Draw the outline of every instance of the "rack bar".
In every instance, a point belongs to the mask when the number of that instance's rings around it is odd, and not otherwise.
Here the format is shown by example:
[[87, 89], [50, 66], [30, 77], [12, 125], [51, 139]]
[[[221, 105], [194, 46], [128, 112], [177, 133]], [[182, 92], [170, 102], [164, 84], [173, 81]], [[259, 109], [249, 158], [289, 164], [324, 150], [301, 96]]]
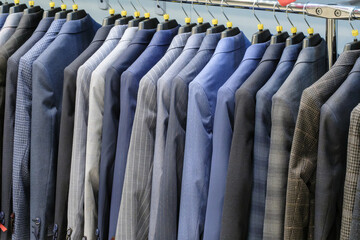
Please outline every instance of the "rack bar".
[[[303, 14], [314, 17], [326, 19], [326, 37], [328, 49], [328, 53], [329, 67], [331, 67], [336, 60], [337, 56], [337, 20], [348, 20], [351, 13], [354, 20], [355, 19], [360, 18], [360, 9], [356, 9], [352, 6], [347, 6], [334, 4], [298, 3], [291, 3], [287, 9], [288, 13]], [[223, 6], [228, 7], [244, 9], [253, 9], [255, 6], [255, 10], [274, 11], [274, 6], [277, 1], [259, 1], [254, 4], [254, 0], [224, 0]], [[194, 4], [203, 5], [207, 4], [213, 6], [221, 6], [221, 0], [194, 0], [194, 2], [190, 0], [184, 0], [183, 3], [188, 4]], [[275, 8], [275, 12], [286, 12], [286, 7], [279, 4]], [[159, 0], [166, 2], [175, 2], [180, 3], [182, 0]]]

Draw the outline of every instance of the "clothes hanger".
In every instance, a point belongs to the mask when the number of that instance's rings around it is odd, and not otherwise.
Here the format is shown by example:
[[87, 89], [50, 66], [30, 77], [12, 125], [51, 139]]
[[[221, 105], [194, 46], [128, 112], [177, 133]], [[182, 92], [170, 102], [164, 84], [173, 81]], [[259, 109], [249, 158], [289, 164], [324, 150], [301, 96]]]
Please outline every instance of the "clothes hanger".
[[210, 11], [208, 7], [208, 0], [206, 0], [206, 4], [205, 5], [209, 14], [211, 15], [213, 19], [212, 20], [213, 27], [208, 28], [206, 32], [207, 36], [209, 34], [218, 33], [222, 32], [226, 30], [225, 26], [221, 24], [222, 25], [218, 25], [218, 19], [215, 18], [215, 17]]
[[352, 29], [352, 34], [354, 38], [353, 42], [345, 44], [344, 51], [356, 50], [360, 49], [360, 43], [357, 39], [357, 37], [359, 34], [358, 30], [354, 28], [351, 22], [352, 16], [355, 9], [356, 8], [353, 8], [349, 16], [349, 23]]
[[107, 3], [108, 7], [110, 8], [109, 11], [109, 16], [104, 18], [102, 24], [102, 26], [106, 26], [114, 24], [117, 19], [121, 18], [121, 15], [120, 14], [116, 14], [115, 16], [115, 9], [113, 9], [109, 3], [108, 1]]
[[121, 8], [122, 8], [121, 15], [122, 17], [120, 18], [115, 21], [115, 26], [120, 25], [126, 25], [128, 24], [130, 20], [134, 19], [134, 17], [132, 16], [127, 16], [127, 12], [122, 5], [119, 0], [117, 1]]
[[[303, 49], [308, 47], [312, 47], [317, 45], [321, 43], [322, 39], [320, 35], [318, 33], [314, 34], [314, 30], [310, 25], [306, 19], [305, 17], [304, 19], [305, 21], [308, 26], [309, 27], [307, 31], [308, 31], [309, 36], [304, 39], [303, 42]], [[304, 9], [306, 12], [306, 6], [307, 4], [304, 5]]]
[[132, 5], [135, 10], [134, 14], [135, 18], [136, 19], [134, 19], [130, 21], [129, 20], [128, 27], [138, 27], [140, 22], [146, 19], [145, 17], [140, 17], [140, 13], [132, 2], [133, 1], [129, 0], [130, 4]]
[[227, 29], [225, 31], [221, 32], [221, 39], [224, 38], [234, 36], [240, 33], [240, 31], [238, 27], [233, 28], [233, 24], [232, 23], [229, 19], [225, 13], [223, 9], [223, 1], [225, 0], [222, 0], [221, 3], [221, 8], [222, 12], [225, 17], [227, 21]]
[[61, 7], [61, 11], [56, 13], [55, 16], [55, 20], [60, 19], [65, 19], [67, 18], [67, 14], [73, 11], [71, 10], [67, 10], [67, 6], [68, 5], [64, 4], [63, 0], [61, 0], [62, 4]]
[[14, 0], [15, 4], [15, 5], [10, 8], [10, 14], [15, 13], [22, 12], [27, 8], [26, 4], [20, 4], [20, 0]]
[[56, 13], [61, 11], [61, 8], [59, 7], [55, 8], [55, 2], [54, 2], [51, 0], [50, 0], [49, 7], [50, 5], [50, 9], [45, 11], [44, 10], [43, 18], [51, 17], [55, 17], [55, 15]]
[[[301, 32], [297, 33], [297, 29], [293, 24], [288, 15], [288, 6], [290, 5], [287, 5], [286, 10], [286, 16], [292, 27], [291, 30], [292, 35], [288, 38], [286, 40], [286, 46], [288, 46], [296, 44], [301, 43], [305, 37], [305, 35]], [[305, 17], [305, 13], [304, 16], [304, 18], [306, 21]]]
[[192, 28], [197, 25], [195, 24], [197, 23], [191, 23], [191, 19], [188, 15], [183, 6], [182, 0], [180, 1], [181, 7], [186, 17], [185, 18], [185, 25], [181, 26], [178, 31], [178, 34], [184, 33], [191, 32]]
[[145, 20], [140, 22], [139, 25], [138, 29], [140, 30], [143, 29], [152, 29], [157, 28], [158, 23], [159, 25], [159, 20], [158, 22], [157, 18], [150, 18], [150, 14], [144, 7], [140, 2], [141, 1], [137, 0], [138, 4], [142, 7], [145, 12], [144, 14], [145, 18]]
[[192, 0], [192, 3], [191, 3], [193, 11], [197, 14], [198, 18], [197, 17], [198, 24], [192, 28], [192, 34], [201, 33], [206, 32], [207, 29], [211, 27], [210, 23], [206, 22], [207, 23], [203, 23], [203, 19], [200, 15], [196, 10], [194, 7], [194, 0]]
[[278, 3], [276, 1], [273, 8], [273, 11], [274, 17], [277, 23], [278, 24], [276, 28], [277, 32], [277, 34], [272, 36], [271, 39], [271, 44], [281, 43], [286, 42], [286, 41], [289, 36], [289, 34], [285, 31], [286, 32], [282, 32], [283, 30], [283, 28], [278, 19], [276, 16], [275, 11], [275, 7], [276, 7]]
[[271, 40], [271, 34], [269, 30], [267, 29], [264, 30], [264, 26], [261, 22], [260, 20], [255, 13], [255, 3], [257, 3], [257, 0], [254, 0], [253, 7], [253, 14], [256, 19], [259, 23], [257, 26], [259, 31], [254, 34], [253, 33], [252, 40], [252, 44], [263, 43], [268, 41]]
[[8, 3], [7, 1], [5, 2], [4, 3], [4, 4], [0, 6], [0, 14], [7, 13], [9, 13], [10, 8], [15, 5], [13, 4], [15, 3]]
[[72, 0], [73, 2], [73, 7], [72, 5], [73, 11], [67, 14], [67, 21], [78, 20], [83, 18], [87, 16], [87, 15], [86, 11], [82, 9], [78, 10], [78, 5], [74, 2], [76, 1]]
[[40, 6], [35, 6], [34, 7], [35, 3], [34, 1], [29, 1], [29, 8], [28, 8], [24, 10], [24, 14], [30, 14], [38, 12], [41, 10], [42, 10]]
[[[163, 13], [163, 17], [165, 21], [158, 24], [157, 27], [157, 31], [162, 30], [172, 29], [178, 27], [179, 25], [175, 19], [169, 19], [169, 14], [167, 14], [165, 10], [160, 6], [159, 1], [160, 0], [157, 0], [157, 7], [161, 9], [162, 9]], [[148, 21], [147, 19], [144, 23]]]

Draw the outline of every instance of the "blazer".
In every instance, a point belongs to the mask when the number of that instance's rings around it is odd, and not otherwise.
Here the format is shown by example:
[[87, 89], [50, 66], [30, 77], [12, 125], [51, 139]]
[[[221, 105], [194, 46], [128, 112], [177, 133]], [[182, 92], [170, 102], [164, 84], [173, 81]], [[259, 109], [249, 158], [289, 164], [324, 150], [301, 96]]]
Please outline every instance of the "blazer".
[[[320, 110], [322, 106], [344, 81], [351, 70], [356, 60], [360, 55], [360, 50], [346, 51], [341, 54], [334, 66], [315, 83], [311, 86], [304, 90], [301, 99], [299, 113], [296, 123], [290, 158], [286, 200], [284, 239], [302, 239], [306, 237], [309, 239], [314, 239], [315, 192], [316, 174], [318, 147], [319, 137], [323, 138], [324, 134], [319, 136], [320, 114]], [[321, 207], [316, 210], [324, 217], [324, 224], [331, 219], [327, 218], [328, 210], [323, 202]], [[323, 228], [321, 228], [321, 233], [327, 235]], [[322, 205], [326, 210], [322, 211]], [[330, 223], [329, 229], [333, 227]], [[321, 177], [319, 182], [321, 185]]]
[[210, 61], [196, 77], [189, 87], [189, 96], [186, 140], [185, 144], [184, 161], [181, 194], [179, 220], [178, 239], [200, 239], [204, 232], [205, 212], [206, 208], [212, 148], [212, 140], [213, 118], [215, 110], [216, 99], [218, 90], [234, 72], [239, 65], [244, 56], [245, 51], [251, 44], [242, 32], [234, 36], [221, 39], [218, 44], [214, 54]]
[[[360, 105], [357, 105], [354, 109], [351, 114], [351, 121], [349, 133], [348, 150], [348, 160], [349, 160], [351, 156], [352, 160], [350, 161], [356, 161], [357, 165], [359, 162], [359, 147], [360, 139], [359, 132], [360, 121], [359, 123], [360, 117]], [[354, 201], [353, 206], [352, 218], [351, 222], [350, 235], [349, 239], [359, 239], [360, 235], [360, 178], [355, 178], [359, 176], [354, 175], [353, 184], [355, 188], [352, 187], [355, 191], [352, 193]], [[359, 169], [354, 169], [355, 174], [359, 172]], [[348, 165], [353, 164], [348, 161]], [[345, 195], [346, 193], [346, 184], [345, 186]], [[345, 205], [345, 199], [344, 202]]]
[[[301, 95], [303, 90], [321, 77], [327, 70], [326, 44], [323, 40], [319, 45], [303, 49], [300, 53], [293, 69], [288, 77], [277, 92], [272, 99], [270, 148], [267, 179], [264, 226], [263, 235], [263, 239], [283, 239], [284, 225], [285, 205], [288, 167], [292, 142], [296, 119], [298, 113]], [[312, 74], [308, 74], [310, 71]]]
[[[92, 72], [115, 47], [118, 43], [127, 27], [126, 25], [120, 25], [112, 28], [103, 44], [79, 69], [77, 74], [76, 85], [77, 87], [76, 93], [74, 128], [72, 158], [71, 162], [85, 162], [86, 156], [86, 150], [88, 118], [89, 96], [89, 90]], [[94, 186], [90, 180], [92, 178], [91, 173], [85, 170], [84, 197], [84, 235], [89, 239], [94, 239], [97, 223], [97, 214], [95, 201], [97, 197], [96, 186]], [[95, 182], [94, 185], [98, 185]]]
[[[169, 189], [164, 186], [168, 184], [168, 179], [175, 176], [165, 171], [167, 170], [167, 162], [164, 162], [165, 146], [168, 123], [168, 118], [170, 103], [171, 86], [174, 79], [179, 72], [188, 64], [188, 60], [193, 58], [196, 54], [206, 33], [201, 33], [197, 34], [194, 34], [189, 37], [183, 50], [177, 58], [160, 78], [157, 83], [157, 112], [155, 136], [152, 185], [150, 212], [149, 239], [157, 239], [161, 238], [170, 239], [172, 233], [169, 224], [172, 220], [177, 218], [177, 214], [171, 216], [165, 207], [169, 202], [166, 200], [171, 196], [175, 196], [176, 188]], [[172, 201], [171, 203], [176, 203], [176, 201]], [[166, 235], [170, 234], [169, 237]]]
[[352, 208], [342, 216], [343, 207], [347, 207], [343, 203], [345, 174], [347, 162], [347, 144], [349, 129], [351, 112], [360, 101], [360, 86], [359, 82], [360, 60], [357, 60], [354, 66], [345, 81], [325, 103], [321, 108], [319, 132], [319, 137], [317, 161], [316, 176], [315, 203], [315, 239], [340, 239], [340, 228], [342, 231], [342, 237], [349, 237], [351, 221], [347, 225], [348, 227], [346, 231], [344, 226], [341, 225], [341, 220], [344, 217], [351, 220], [352, 215]]
[[272, 97], [279, 89], [291, 72], [302, 48], [302, 43], [287, 46], [283, 52], [279, 63], [274, 73], [265, 85], [260, 89], [256, 95], [255, 120], [254, 142], [253, 159], [253, 183], [250, 213], [249, 232], [248, 239], [262, 239], [263, 233], [263, 228], [265, 209], [266, 187], [268, 163], [270, 145], [271, 123], [271, 119]]
[[[116, 233], [116, 239], [130, 239], [147, 238], [149, 231], [150, 199], [153, 157], [154, 147], [156, 119], [156, 85], [158, 80], [175, 60], [183, 48], [189, 36], [187, 33], [175, 36], [179, 27], [176, 27], [171, 29], [158, 31], [154, 36], [148, 47], [148, 50], [153, 44], [163, 46], [158, 49], [158, 54], [164, 54], [151, 59], [153, 66], [140, 81], [136, 110], [134, 118], [134, 123], [131, 137], [123, 189]], [[145, 50], [143, 55], [147, 55], [158, 48], [155, 47], [150, 51]], [[167, 46], [169, 47], [165, 53]]]
[[33, 63], [55, 38], [66, 20], [64, 19], [60, 19], [53, 22], [43, 38], [42, 38], [20, 59], [18, 79], [18, 83], [15, 115], [14, 138], [13, 172], [12, 176], [13, 180], [13, 205], [15, 216], [15, 226], [13, 238], [17, 239], [29, 239], [31, 230], [29, 221], [30, 217], [30, 168], [24, 166], [30, 166], [30, 156], [31, 119], [32, 87], [32, 67]]
[[236, 92], [235, 97], [234, 131], [232, 139], [224, 199], [224, 203], [222, 219], [222, 227], [220, 239], [246, 239], [248, 230], [251, 196], [252, 183], [248, 181], [252, 178], [254, 130], [255, 124], [255, 115], [256, 93], [268, 80], [276, 69], [286, 43], [278, 43], [272, 44], [267, 48], [261, 61], [256, 69], [245, 82]]
[[[347, 126], [350, 123], [348, 134], [347, 146], [346, 165], [344, 188], [343, 200], [342, 215], [341, 226], [340, 239], [349, 239], [355, 202], [357, 184], [360, 174], [360, 163], [358, 146], [360, 145], [359, 141], [358, 130], [358, 106], [352, 110], [351, 116], [348, 112], [347, 115], [348, 119]], [[359, 76], [360, 67], [359, 69], [360, 60], [357, 60], [353, 68], [346, 81], [343, 85], [348, 82], [351, 78], [351, 82], [348, 86], [353, 86], [350, 84], [356, 82]], [[347, 90], [352, 94], [352, 89]], [[315, 222], [315, 229], [317, 228], [317, 224]], [[355, 86], [356, 91], [357, 86]]]
[[205, 35], [205, 36], [200, 46], [199, 50], [191, 60], [175, 77], [171, 86], [168, 129], [166, 139], [165, 145], [164, 164], [163, 171], [169, 173], [164, 176], [163, 181], [166, 184], [163, 184], [159, 194], [162, 195], [167, 196], [166, 203], [163, 210], [167, 213], [161, 220], [166, 222], [167, 229], [163, 228], [159, 230], [167, 239], [177, 239], [178, 225], [178, 220], [180, 204], [181, 189], [183, 165], [183, 161], [185, 141], [185, 136], [187, 112], [188, 96], [188, 86], [201, 71], [209, 61], [213, 54], [220, 38], [220, 33], [213, 33], [215, 34]]
[[[120, 205], [121, 196], [123, 181], [122, 171], [115, 163], [115, 154], [113, 150], [121, 154], [127, 154], [128, 147], [129, 143], [125, 143], [121, 141], [116, 145], [112, 137], [105, 135], [114, 135], [119, 139], [124, 138], [126, 135], [117, 131], [110, 132], [111, 126], [115, 126], [116, 129], [121, 127], [120, 123], [114, 125], [110, 124], [108, 128], [104, 124], [103, 131], [100, 167], [99, 208], [99, 216], [98, 223], [101, 239], [110, 239], [115, 236], [116, 232], [117, 221]], [[127, 116], [126, 121], [130, 121], [134, 118], [127, 115], [126, 110], [133, 107], [128, 102], [122, 103], [120, 102], [127, 98], [131, 92], [137, 94], [137, 89], [134, 91], [125, 88], [130, 91], [123, 90], [120, 86], [123, 73], [130, 65], [133, 70], [134, 66], [139, 66], [138, 63], [132, 64], [142, 54], [150, 42], [156, 30], [154, 29], [143, 29], [136, 32], [128, 47], [123, 53], [123, 57], [116, 60], [108, 71], [106, 79], [113, 82], [114, 87], [111, 91], [116, 93], [119, 89], [120, 96], [111, 94], [112, 97], [116, 96], [119, 97], [118, 101], [112, 101], [113, 109], [107, 109], [108, 116], [105, 121], [109, 124], [112, 116], [115, 115], [113, 122], [117, 122], [117, 118], [120, 113], [120, 105], [124, 104], [121, 112]], [[142, 61], [140, 67], [135, 68], [140, 73], [139, 79], [131, 77], [125, 79], [130, 83], [138, 86], [138, 82], [141, 78], [153, 65], [149, 61], [149, 66]], [[126, 131], [132, 131], [130, 126]], [[106, 142], [111, 144], [103, 144]], [[124, 145], [127, 145], [126, 150]]]
[[89, 104], [88, 123], [86, 147], [86, 157], [83, 161], [73, 162], [71, 166], [68, 206], [68, 224], [74, 231], [76, 236], [81, 236], [77, 234], [82, 234], [84, 221], [83, 219], [84, 215], [84, 198], [83, 200], [85, 177], [86, 163], [98, 162], [100, 158], [103, 110], [104, 104], [104, 83], [107, 70], [110, 68], [112, 62], [126, 49], [137, 29], [136, 27], [134, 28], [127, 28], [124, 33], [121, 39], [113, 50], [96, 68], [92, 73], [91, 77], [89, 95]]
[[[15, 119], [15, 114], [16, 96], [18, 75], [19, 63], [21, 57], [39, 40], [43, 37], [50, 25], [54, 19], [49, 17], [41, 20], [38, 26], [30, 38], [9, 58], [8, 62], [6, 80], [5, 103], [4, 125], [3, 146], [3, 163], [4, 167], [2, 170], [2, 179], [1, 208], [3, 213], [4, 219], [0, 219], [8, 229], [13, 229], [13, 226], [10, 226], [10, 217], [13, 211], [12, 200], [12, 178], [13, 156], [14, 129]], [[1, 232], [1, 239], [10, 239], [11, 231]]]
[[[61, 112], [62, 93], [64, 74], [64, 69], [84, 51], [90, 43], [100, 25], [95, 22], [88, 14], [83, 18], [78, 20], [68, 21], [63, 25], [57, 37], [33, 64], [33, 86], [32, 93], [33, 97], [32, 106], [31, 139], [30, 183], [30, 213], [31, 223], [34, 234], [31, 235], [31, 239], [44, 239], [48, 236], [53, 234], [55, 198], [56, 168], [57, 165], [56, 160], [58, 154], [59, 127]], [[70, 44], [72, 47], [71, 51], [67, 51]]]
[[69, 65], [65, 68], [64, 73], [63, 93], [62, 104], [62, 110], [59, 137], [59, 145], [56, 180], [56, 190], [54, 226], [54, 235], [57, 235], [59, 240], [66, 238], [67, 226], [67, 213], [69, 189], [70, 174], [72, 149], [72, 145], [74, 124], [75, 100], [76, 88], [76, 78], [79, 67], [97, 51], [101, 47], [113, 25], [108, 25], [100, 28], [96, 33], [94, 38], [86, 50]]
[[9, 16], [9, 13], [3, 13], [1, 14], [0, 15], [0, 31], [2, 29], [8, 16]]
[[4, 45], [7, 41], [14, 33], [16, 30], [17, 26], [18, 26], [23, 15], [23, 12], [17, 12], [19, 13], [15, 13], [9, 14], [9, 15], [6, 19], [6, 20], [0, 32], [0, 46]]
[[213, 141], [213, 145], [218, 147], [213, 148], [212, 153], [211, 168], [209, 184], [209, 189], [204, 230], [204, 239], [220, 239], [221, 224], [221, 220], [226, 183], [227, 168], [229, 159], [233, 127], [233, 123], [235, 103], [235, 92], [253, 72], [257, 67], [267, 48], [270, 42], [250, 45], [245, 53], [244, 58], [237, 69], [218, 91], [214, 118]]

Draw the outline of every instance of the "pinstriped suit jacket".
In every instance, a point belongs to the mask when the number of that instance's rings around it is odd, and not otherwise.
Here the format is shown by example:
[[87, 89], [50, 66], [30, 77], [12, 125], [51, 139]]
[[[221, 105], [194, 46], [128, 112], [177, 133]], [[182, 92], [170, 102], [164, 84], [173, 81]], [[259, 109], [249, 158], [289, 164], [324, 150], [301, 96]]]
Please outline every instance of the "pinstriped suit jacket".
[[[72, 167], [78, 176], [84, 175], [79, 172], [83, 170], [85, 174], [84, 193], [84, 235], [89, 239], [95, 239], [95, 232], [97, 224], [97, 206], [96, 204], [98, 183], [91, 181], [92, 177], [91, 172], [85, 167], [87, 134], [89, 97], [89, 88], [91, 79], [91, 75], [93, 71], [101, 62], [113, 49], [118, 43], [127, 27], [126, 25], [119, 25], [121, 26], [116, 26], [111, 29], [107, 38], [101, 47], [79, 68], [76, 81], [77, 89], [75, 107], [74, 132], [72, 158]], [[74, 179], [69, 179], [72, 180], [77, 181]]]
[[286, 191], [289, 157], [290, 159], [291, 144], [302, 91], [316, 81], [325, 73], [327, 64], [326, 57], [326, 44], [324, 39], [320, 44], [314, 47], [305, 48], [301, 51], [293, 69], [289, 76], [277, 92], [272, 99], [272, 107], [271, 118], [272, 126], [271, 130], [270, 147], [268, 168], [267, 181], [267, 188], [265, 206], [265, 218], [264, 223], [263, 238], [277, 240], [283, 238], [284, 228], [284, 222]]
[[153, 159], [156, 121], [157, 97], [157, 81], [180, 54], [190, 34], [186, 33], [175, 36], [178, 30], [178, 27], [171, 29], [158, 31], [154, 36], [152, 41], [162, 43], [161, 45], [171, 44], [165, 54], [147, 74], [141, 79], [139, 87], [137, 103], [129, 149], [122, 196], [118, 220], [116, 235], [116, 239], [122, 240], [147, 239], [149, 231], [150, 201], [152, 178]]
[[[360, 59], [358, 59], [344, 82], [321, 108], [317, 162], [316, 177], [315, 204], [315, 239], [340, 239], [340, 227], [342, 230], [342, 239], [348, 239], [350, 232], [350, 223], [349, 221], [347, 230], [341, 224], [343, 206], [348, 207], [343, 202], [344, 184], [346, 168], [346, 154], [351, 112], [360, 101]], [[351, 218], [352, 212], [352, 207], [350, 211], [346, 212], [344, 217]], [[347, 237], [343, 236], [344, 232]]]
[[[55, 18], [43, 18], [40, 22], [35, 31], [26, 43], [23, 45], [9, 58], [8, 63], [6, 81], [5, 114], [3, 144], [3, 160], [2, 179], [1, 209], [4, 213], [5, 221], [5, 225], [9, 230], [13, 226], [9, 226], [10, 222], [10, 215], [13, 211], [12, 196], [12, 174], [13, 154], [14, 132], [15, 115], [16, 97], [18, 78], [19, 62], [21, 57], [23, 57], [34, 45], [38, 41], [43, 37], [54, 19]], [[10, 239], [10, 230], [0, 234], [3, 239]]]
[[169, 195], [175, 196], [176, 187], [170, 189], [165, 187], [168, 183], [170, 178], [174, 178], [173, 174], [169, 175], [166, 171], [167, 162], [165, 162], [165, 148], [166, 136], [168, 125], [168, 116], [170, 101], [170, 96], [172, 83], [177, 74], [188, 64], [189, 59], [193, 58], [197, 52], [206, 33], [192, 34], [186, 43], [184, 49], [175, 61], [161, 77], [157, 83], [157, 113], [155, 139], [154, 152], [154, 161], [152, 182], [151, 203], [150, 215], [149, 238], [150, 240], [163, 239], [169, 239], [167, 231], [170, 230], [169, 227], [170, 221], [173, 221], [177, 219], [177, 215], [171, 215], [167, 208], [164, 207], [169, 203]]
[[[14, 139], [13, 173], [13, 205], [15, 216], [15, 225], [13, 239], [26, 239], [30, 238], [30, 191], [30, 169], [23, 166], [30, 166], [30, 155], [31, 122], [32, 85], [32, 67], [33, 63], [40, 55], [51, 43], [56, 37], [66, 20], [64, 19], [58, 19], [52, 23], [44, 37], [40, 40], [21, 58], [19, 66], [16, 106], [15, 116]], [[45, 195], [41, 190], [46, 188], [47, 181], [42, 183], [45, 185], [38, 185], [38, 191], [32, 192], [41, 195]]]
[[100, 28], [97, 32], [89, 47], [77, 58], [68, 66], [64, 70], [63, 98], [62, 101], [62, 110], [59, 140], [59, 148], [57, 168], [55, 212], [55, 223], [58, 229], [56, 232], [59, 239], [66, 239], [67, 221], [67, 208], [69, 188], [71, 161], [74, 120], [76, 86], [76, 79], [78, 68], [99, 49], [105, 40], [110, 30], [113, 26], [109, 25]]
[[320, 110], [322, 106], [344, 81], [352, 68], [356, 60], [360, 55], [360, 50], [348, 51], [341, 54], [334, 66], [321, 78], [311, 86], [304, 90], [302, 96], [294, 134], [289, 165], [288, 179], [286, 199], [285, 223], [284, 232], [284, 239], [314, 239], [315, 192], [316, 172], [319, 134], [320, 114]]
[[[358, 181], [360, 178], [360, 123], [360, 105], [357, 105], [353, 110], [351, 114], [348, 141], [347, 150], [346, 169], [346, 173], [344, 187], [343, 205], [342, 212], [341, 232], [340, 239], [349, 239], [350, 235], [350, 231], [353, 219], [354, 207]], [[352, 71], [354, 71], [351, 75], [359, 80], [359, 60], [358, 60]], [[316, 229], [316, 222], [315, 227]]]

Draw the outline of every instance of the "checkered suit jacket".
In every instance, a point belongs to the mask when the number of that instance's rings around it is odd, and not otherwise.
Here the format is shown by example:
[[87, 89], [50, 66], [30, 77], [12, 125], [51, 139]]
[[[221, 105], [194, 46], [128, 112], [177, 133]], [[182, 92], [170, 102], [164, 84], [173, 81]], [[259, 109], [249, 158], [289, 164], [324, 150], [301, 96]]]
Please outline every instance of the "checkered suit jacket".
[[320, 110], [322, 106], [344, 81], [352, 68], [356, 60], [360, 55], [360, 49], [353, 51], [348, 51], [343, 53], [332, 68], [321, 78], [315, 83], [304, 91], [301, 99], [299, 113], [296, 124], [289, 165], [285, 218], [284, 239], [314, 239], [315, 192], [316, 172], [320, 118]]

